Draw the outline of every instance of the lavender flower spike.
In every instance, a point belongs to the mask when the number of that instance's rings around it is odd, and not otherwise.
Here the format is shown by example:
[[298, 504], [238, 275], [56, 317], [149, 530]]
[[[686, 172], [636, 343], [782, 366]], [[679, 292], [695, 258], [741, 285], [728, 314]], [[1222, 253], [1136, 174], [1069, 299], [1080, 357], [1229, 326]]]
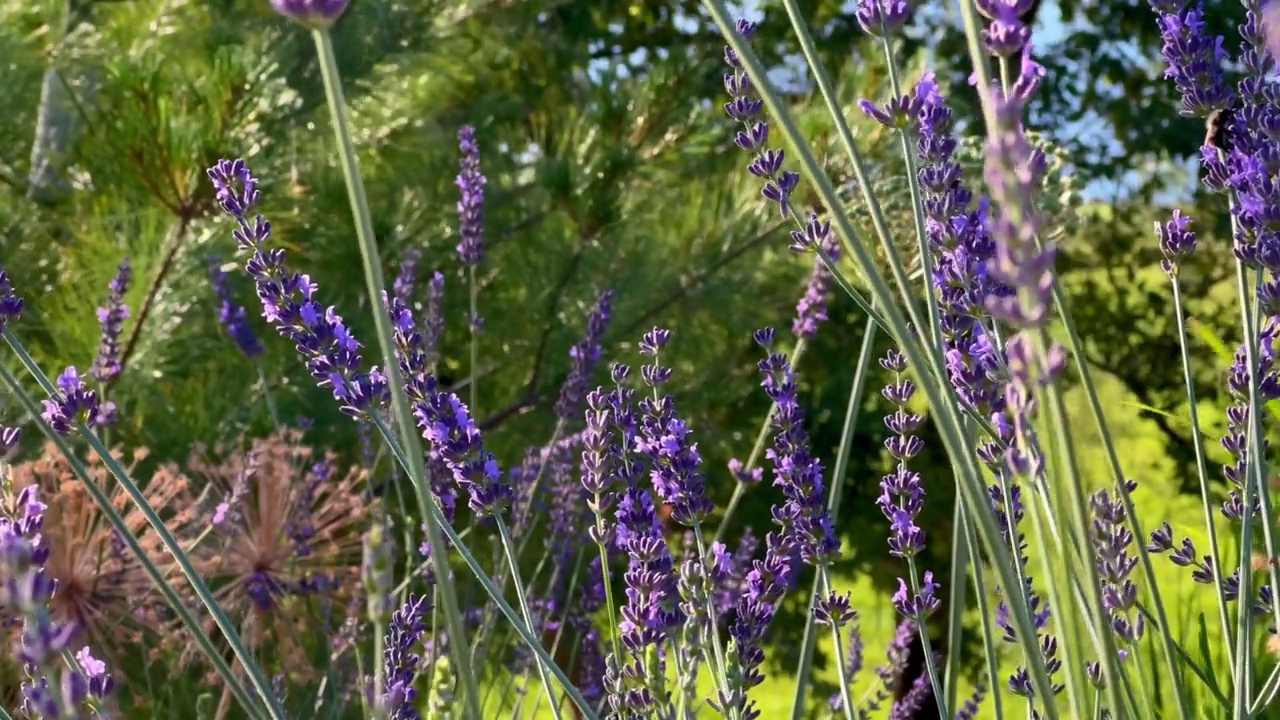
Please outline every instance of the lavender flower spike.
[[318, 289], [308, 276], [292, 272], [285, 266], [286, 254], [283, 249], [268, 247], [272, 226], [260, 215], [248, 216], [260, 200], [259, 183], [242, 160], [222, 160], [206, 171], [214, 185], [218, 204], [236, 221], [237, 227], [233, 234], [241, 251], [249, 255], [244, 268], [255, 281], [257, 293], [263, 307], [263, 316], [283, 337], [294, 342], [308, 369], [321, 387], [329, 387], [345, 413], [361, 419], [367, 417], [370, 411], [386, 404], [389, 397], [387, 381], [375, 366], [365, 373], [358, 343], [333, 307], [324, 308], [316, 299]]
[[[822, 463], [811, 453], [810, 441], [804, 426], [804, 414], [799, 404], [796, 377], [785, 355], [770, 352], [767, 358], [758, 363], [763, 387], [777, 407], [770, 421], [775, 432], [773, 447], [765, 453], [774, 465], [774, 485], [781, 488], [787, 500], [785, 508], [775, 511], [775, 518], [784, 519], [783, 531], [798, 550], [803, 561], [816, 567], [839, 558], [839, 544], [825, 503], [826, 497]], [[756, 341], [768, 351], [772, 349], [773, 329], [767, 328], [754, 333]]]
[[129, 317], [129, 311], [124, 301], [124, 296], [127, 292], [132, 280], [132, 272], [129, 259], [125, 258], [119, 265], [117, 273], [109, 285], [110, 292], [105, 307], [98, 308], [97, 315], [101, 328], [101, 338], [98, 353], [91, 371], [92, 376], [104, 384], [111, 382], [122, 371], [120, 338], [125, 320]]
[[56, 380], [57, 389], [50, 399], [42, 400], [44, 407], [42, 417], [58, 433], [65, 436], [70, 434], [75, 428], [77, 424], [82, 422], [91, 427], [113, 424], [116, 418], [116, 406], [110, 402], [102, 403], [96, 391], [90, 389], [74, 367], [68, 367]]
[[601, 357], [601, 339], [611, 320], [613, 292], [608, 290], [601, 293], [593, 310], [588, 318], [587, 332], [584, 338], [570, 349], [572, 365], [568, 376], [561, 388], [561, 392], [555, 407], [557, 417], [566, 421], [582, 412], [583, 401], [588, 381], [598, 365]]
[[640, 401], [642, 416], [636, 446], [637, 452], [648, 457], [651, 463], [650, 475], [657, 495], [672, 508], [672, 519], [682, 524], [695, 526], [715, 508], [705, 493], [705, 476], [701, 468], [702, 459], [696, 443], [690, 442], [691, 431], [687, 424], [677, 413], [673, 397], [668, 394], [659, 395], [658, 389], [670, 379], [671, 369], [660, 364], [660, 351], [670, 337], [669, 331], [655, 328], [644, 336], [640, 344], [641, 353], [653, 358], [653, 363], [642, 366], [642, 377], [654, 391], [653, 396]]
[[460, 218], [459, 233], [461, 239], [457, 247], [460, 258], [465, 265], [474, 267], [482, 261], [484, 254], [483, 236], [484, 224], [483, 212], [484, 190], [487, 181], [480, 169], [479, 151], [475, 136], [475, 129], [471, 126], [463, 126], [458, 135], [462, 154], [461, 167], [456, 183], [461, 193], [458, 208]]
[[245, 308], [235, 302], [226, 273], [222, 269], [219, 258], [209, 257], [210, 277], [218, 303], [218, 319], [244, 356], [251, 360], [262, 355], [264, 348], [249, 324]]
[[9, 323], [19, 318], [23, 307], [23, 301], [14, 293], [10, 279], [6, 272], [0, 269], [0, 330], [4, 329]]
[[384, 649], [385, 683], [383, 702], [391, 720], [420, 720], [421, 716], [415, 706], [417, 693], [414, 686], [423, 657], [418, 651], [427, 629], [426, 617], [431, 610], [428, 596], [410, 594], [407, 598], [405, 604], [392, 615]]
[[271, 0], [272, 7], [282, 15], [309, 28], [316, 29], [325, 29], [333, 25], [346, 9], [348, 4], [348, 0]]

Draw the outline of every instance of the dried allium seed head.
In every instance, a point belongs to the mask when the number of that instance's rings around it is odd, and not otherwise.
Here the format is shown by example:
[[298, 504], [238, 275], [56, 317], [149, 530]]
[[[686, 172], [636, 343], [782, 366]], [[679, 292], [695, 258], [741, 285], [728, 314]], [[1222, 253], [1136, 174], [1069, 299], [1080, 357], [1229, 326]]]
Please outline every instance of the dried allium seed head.
[[[248, 444], [248, 451], [217, 451], [207, 460], [199, 447], [189, 464], [192, 474], [208, 481], [211, 505], [224, 505], [222, 523], [212, 525], [213, 507], [201, 508], [200, 541], [189, 551], [193, 562], [234, 624], [242, 628], [243, 640], [256, 652], [270, 650], [294, 675], [305, 676], [312, 664], [307, 655], [316, 649], [302, 646], [299, 639], [312, 636], [318, 623], [336, 633], [351, 594], [359, 586], [362, 548], [361, 536], [374, 505], [365, 499], [367, 472], [355, 466], [342, 473], [333, 454], [319, 456], [302, 443], [302, 432], [286, 430]], [[188, 647], [185, 655], [193, 658], [198, 649]]]
[[[45, 567], [49, 577], [58, 583], [51, 604], [52, 616], [59, 622], [74, 622], [84, 629], [80, 639], [102, 654], [109, 665], [115, 665], [125, 649], [153, 637], [154, 620], [163, 604], [141, 563], [111, 526], [66, 460], [50, 443], [39, 458], [10, 466], [14, 491], [36, 484], [47, 504], [43, 532], [50, 553]], [[170, 555], [165, 552], [159, 538], [96, 456], [85, 462], [91, 481], [108, 490], [113, 505], [159, 571], [176, 581], [177, 568]], [[147, 482], [140, 482], [149, 504], [159, 512], [171, 531], [181, 535], [194, 516], [180, 509], [191, 507], [190, 482], [175, 468], [158, 469]], [[20, 628], [8, 622], [4, 608], [0, 607], [0, 623], [6, 638], [15, 641]], [[127, 468], [132, 476], [149, 451], [136, 449]], [[116, 460], [124, 460], [122, 451], [112, 451]]]

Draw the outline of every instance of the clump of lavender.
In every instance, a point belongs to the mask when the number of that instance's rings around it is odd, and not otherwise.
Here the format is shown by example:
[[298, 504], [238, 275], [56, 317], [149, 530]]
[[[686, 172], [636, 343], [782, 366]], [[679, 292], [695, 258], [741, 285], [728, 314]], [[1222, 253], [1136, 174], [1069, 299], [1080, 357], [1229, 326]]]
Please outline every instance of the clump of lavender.
[[129, 311], [124, 299], [132, 279], [132, 271], [129, 259], [125, 258], [119, 265], [117, 273], [109, 284], [109, 294], [104, 307], [98, 308], [97, 315], [101, 328], [101, 336], [99, 348], [91, 373], [100, 383], [109, 384], [118, 376], [122, 369], [120, 338], [125, 320], [129, 317]]
[[294, 342], [308, 369], [321, 387], [329, 387], [343, 412], [365, 420], [372, 410], [386, 405], [389, 395], [386, 379], [376, 366], [364, 372], [359, 342], [353, 337], [334, 308], [325, 308], [317, 300], [317, 286], [308, 276], [292, 272], [285, 265], [286, 254], [283, 249], [268, 247], [272, 226], [260, 215], [248, 216], [260, 201], [259, 183], [242, 160], [222, 160], [206, 171], [215, 188], [219, 205], [237, 224], [234, 236], [241, 252], [248, 255], [244, 268], [255, 281], [257, 293], [263, 307], [263, 317], [285, 338]]
[[114, 682], [104, 663], [95, 659], [87, 646], [76, 653], [77, 668], [66, 668], [61, 655], [70, 650], [80, 629], [74, 622], [59, 623], [52, 618], [49, 608], [57, 583], [47, 576], [44, 568], [50, 549], [42, 533], [46, 505], [40, 501], [36, 486], [28, 486], [14, 495], [7, 474], [0, 478], [0, 500], [4, 500], [0, 520], [0, 599], [0, 607], [11, 609], [22, 617], [24, 624], [16, 654], [29, 678], [22, 683], [23, 712], [33, 717], [67, 720], [101, 716], [102, 704], [113, 689]]
[[931, 256], [941, 339], [949, 379], [960, 400], [986, 415], [1004, 410], [1003, 395], [996, 379], [1003, 361], [992, 342], [992, 333], [984, 323], [987, 316], [985, 305], [987, 296], [1008, 294], [986, 271], [994, 256], [994, 244], [987, 230], [987, 204], [985, 199], [973, 208], [973, 194], [966, 188], [961, 167], [954, 157], [957, 143], [951, 129], [953, 116], [931, 72], [924, 74], [914, 91], [918, 102], [918, 179], [922, 193], [926, 237]]
[[236, 303], [226, 274], [222, 268], [220, 259], [215, 256], [208, 259], [210, 277], [218, 304], [218, 320], [244, 356], [251, 360], [263, 355], [264, 349], [248, 321], [247, 314], [244, 307]]

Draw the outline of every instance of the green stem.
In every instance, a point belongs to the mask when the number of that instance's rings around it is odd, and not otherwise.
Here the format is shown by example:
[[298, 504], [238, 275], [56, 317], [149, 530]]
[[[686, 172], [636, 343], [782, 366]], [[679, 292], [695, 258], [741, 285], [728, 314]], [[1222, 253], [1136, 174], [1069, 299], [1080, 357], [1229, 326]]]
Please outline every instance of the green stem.
[[[89, 477], [88, 472], [66, 440], [55, 432], [43, 418], [39, 409], [8, 369], [0, 365], [0, 375], [27, 410], [33, 420], [60, 451], [117, 533], [138, 559], [143, 569], [187, 628], [243, 708], [255, 718], [265, 717], [194, 616], [142, 547], [101, 487]], [[272, 720], [284, 720], [284, 713], [273, 695], [261, 669], [248, 652], [236, 631], [176, 540], [134, 482], [86, 426], [80, 424], [79, 430], [144, 516], [209, 612], [248, 675]], [[51, 397], [58, 391], [9, 329], [4, 328], [3, 337], [25, 368]]]
[[618, 616], [613, 594], [609, 566], [608, 550], [604, 543], [597, 543], [602, 566], [603, 587], [609, 623], [612, 652], [620, 668], [623, 661], [623, 657], [619, 634], [619, 627]]
[[[541, 516], [532, 514], [532, 508], [547, 466], [549, 456], [540, 459], [537, 472], [531, 484], [527, 500], [522, 509], [522, 517], [530, 518], [529, 527], [524, 529], [516, 551], [516, 558], [523, 557], [524, 552]], [[487, 665], [489, 646], [487, 642], [497, 617], [486, 611], [484, 623], [476, 637], [473, 653], [473, 660], [479, 668]], [[545, 446], [549, 452], [559, 440], [563, 432], [565, 421], [559, 418], [549, 442]], [[510, 571], [505, 564], [499, 567], [498, 589], [505, 593], [506, 585], [510, 577]], [[542, 567], [541, 563], [529, 582], [535, 581]]]
[[[832, 638], [843, 709], [846, 720], [855, 720], [856, 717], [849, 678], [844, 670], [845, 654], [840, 625], [832, 623]], [[828, 563], [823, 562], [817, 571], [821, 578], [826, 592], [830, 593], [834, 591], [830, 578]]]
[[[1214, 586], [1230, 672], [1234, 682], [1235, 665], [1231, 623], [1223, 584], [1224, 578], [1219, 541], [1213, 509], [1214, 503], [1209, 484], [1209, 477], [1198, 413], [1198, 409], [1190, 356], [1180, 284], [1175, 276], [1173, 280], [1173, 295], [1183, 372], [1184, 385], [1188, 400], [1188, 410], [1191, 427], [1191, 437], [1195, 454], [1205, 524], [1210, 547], [1210, 557], [1213, 564]], [[1161, 627], [1168, 627], [1167, 620], [1158, 616], [1157, 621]], [[1139, 534], [1139, 546], [1143, 537]]]
[[255, 364], [259, 379], [263, 389], [264, 400], [271, 418], [274, 430], [282, 427], [277, 406], [268, 381], [262, 361], [259, 359], [255, 359]]
[[[385, 285], [369, 207], [347, 121], [344, 96], [332, 40], [327, 29], [313, 31], [318, 57], [352, 212], [355, 219], [366, 284], [383, 361], [383, 371], [387, 378], [400, 433], [406, 443], [416, 436], [416, 428], [395, 354], [389, 315], [382, 309]], [[430, 493], [422, 452], [411, 452], [403, 465], [414, 485], [432, 553], [449, 637], [449, 645], [455, 659], [457, 676], [464, 689], [464, 712], [467, 717], [480, 720], [479, 692], [474, 672], [469, 660], [468, 644], [441, 534], [443, 513], [439, 512]], [[379, 423], [389, 443], [393, 439], [386, 427]]]
[[[1256, 489], [1261, 485], [1263, 459], [1262, 455], [1261, 404], [1258, 388], [1258, 333], [1259, 310], [1249, 287], [1246, 270], [1242, 262], [1237, 260], [1237, 291], [1241, 309], [1245, 351], [1248, 368], [1249, 390], [1248, 436], [1243, 501], [1243, 515], [1241, 519], [1240, 572], [1239, 593], [1237, 602], [1236, 667], [1236, 679], [1233, 717], [1239, 720], [1250, 717], [1249, 710], [1252, 687], [1252, 572], [1252, 540], [1253, 510]], [[1237, 220], [1232, 215], [1233, 229]]]
[[[532, 615], [528, 607], [526, 595], [519, 573], [518, 560], [505, 523], [500, 514], [494, 514], [494, 518], [511, 573], [515, 580], [514, 584], [519, 608], [526, 624], [530, 628], [534, 627]], [[544, 690], [549, 701], [554, 715], [558, 720], [562, 717], [559, 705], [555, 700], [555, 694], [545, 667], [539, 657], [537, 662]]]
[[[1146, 535], [1125, 482], [1125, 477], [1097, 390], [1090, 365], [1084, 353], [1083, 344], [1073, 321], [1065, 293], [1056, 279], [1052, 287], [1052, 299], [1066, 333], [1068, 348], [1072, 357], [1103, 445], [1115, 484], [1135, 536], [1139, 541], [1134, 544], [1160, 627], [1169, 628], [1167, 614], [1152, 560], [1146, 548]], [[1204, 458], [1194, 404], [1194, 391], [1191, 385], [1189, 358], [1186, 352], [1186, 333], [1180, 318], [1178, 324], [1183, 351], [1184, 371], [1189, 394], [1198, 467], [1200, 473], [1208, 530], [1214, 558], [1217, 564], [1218, 552], [1216, 531], [1213, 527], [1211, 504], [1209, 500]], [[1167, 670], [1175, 691], [1180, 719], [1188, 720], [1191, 716], [1171, 634], [1163, 633], [1162, 638]], [[1175, 305], [1180, 306], [1179, 290], [1175, 287]], [[1225, 598], [1221, 609], [1225, 619]], [[1219, 566], [1215, 565], [1215, 575], [1219, 572]], [[1221, 583], [1217, 588], [1221, 595]]]
[[[982, 628], [985, 660], [987, 667], [987, 681], [993, 701], [994, 718], [1005, 718], [1003, 709], [1002, 686], [998, 663], [998, 651], [992, 624], [993, 614], [989, 607], [989, 599], [985, 592], [985, 583], [977, 538], [968, 517], [968, 512], [963, 503], [957, 503], [956, 518], [965, 538], [969, 553], [969, 560], [973, 570], [972, 576], [980, 620]], [[951, 645], [949, 649], [949, 656], [956, 656], [960, 654], [958, 645]], [[960, 634], [952, 629], [953, 638]]]
[[[756, 467], [771, 430], [771, 422], [776, 410], [776, 405], [770, 404], [744, 467], [744, 472], [748, 473]], [[750, 485], [738, 479], [735, 484], [734, 490], [723, 514], [713, 538], [713, 542], [722, 542], [725, 533], [745, 491]], [[798, 338], [789, 357], [794, 371], [806, 348], [806, 342], [804, 338]]]
[[[841, 441], [837, 454], [827, 502], [828, 513], [834, 523], [838, 516], [843, 494], [843, 489], [856, 428], [858, 414], [861, 407], [867, 372], [871, 365], [876, 333], [874, 321], [868, 320], [865, 328], [845, 415]], [[817, 627], [812, 610], [818, 601], [821, 590], [821, 578], [815, 576], [809, 602], [798, 667], [791, 714], [792, 720], [801, 720], [804, 714], [807, 687], [811, 673], [817, 637]], [[837, 663], [843, 663], [843, 659], [837, 659]]]
[[[1051, 382], [1044, 386], [1051, 423], [1055, 431], [1059, 459], [1068, 481], [1067, 491], [1077, 542], [1059, 542], [1060, 554], [1068, 569], [1070, 561], [1069, 545], [1077, 543], [1080, 562], [1087, 568], [1088, 591], [1085, 595], [1088, 625], [1100, 640], [1099, 659], [1106, 678], [1106, 689], [1112, 712], [1123, 713], [1120, 695], [1123, 669], [1120, 665], [1114, 634], [1110, 631], [1101, 597], [1101, 580], [1098, 568], [1088, 543], [1090, 525], [1083, 482], [1075, 459], [1073, 438], [1068, 430], [1071, 426], [1067, 416], [1060, 389], [1056, 383]], [[1036, 336], [1037, 355], [1045, 367], [1049, 344], [1047, 332], [1042, 328]], [[1083, 664], [1083, 659], [1070, 653], [1071, 648], [1064, 636], [1062, 645], [1065, 663], [1069, 667], [1078, 667]], [[1075, 672], [1070, 672], [1065, 676], [1074, 707], [1082, 711], [1084, 706], [1078, 701], [1074, 680]], [[1059, 598], [1054, 598], [1059, 608], [1065, 607]]]
[[[979, 533], [992, 559], [992, 565], [1006, 586], [1012, 587], [1011, 560], [987, 505], [986, 492], [972, 452], [959, 430], [960, 424], [953, 406], [944, 398], [944, 391], [928, 371], [929, 365], [922, 349], [909, 328], [901, 310], [895, 305], [891, 289], [876, 268], [871, 252], [863, 246], [850, 218], [844, 212], [833, 212], [834, 229], [845, 243], [855, 261], [864, 271], [875, 301], [884, 309], [890, 335], [903, 351], [929, 404], [938, 414], [938, 431], [956, 470], [958, 486], [978, 525]], [[834, 210], [841, 207], [840, 198], [799, 130], [789, 110], [774, 90], [765, 68], [750, 46], [739, 36], [723, 0], [702, 0], [729, 45], [734, 49], [771, 115], [776, 118], [785, 138], [795, 150], [804, 172], [814, 184], [823, 203]], [[1020, 644], [1030, 650], [1036, 649], [1035, 630], [1025, 600], [1018, 598], [1010, 605]], [[1052, 699], [1050, 683], [1043, 658], [1037, 654], [1031, 664], [1030, 673], [1038, 693], [1043, 697]], [[1049, 699], [1046, 714], [1050, 720], [1058, 719], [1056, 707]], [[829, 269], [838, 270], [827, 255], [819, 251]], [[847, 292], [851, 289], [845, 284], [841, 286]]]
[[[919, 634], [924, 654], [924, 660], [941, 720], [950, 720], [946, 698], [941, 682], [929, 635], [926, 616], [918, 616], [915, 620], [919, 629]], [[918, 597], [921, 589], [919, 577], [914, 557], [908, 557], [908, 570], [913, 593]]]

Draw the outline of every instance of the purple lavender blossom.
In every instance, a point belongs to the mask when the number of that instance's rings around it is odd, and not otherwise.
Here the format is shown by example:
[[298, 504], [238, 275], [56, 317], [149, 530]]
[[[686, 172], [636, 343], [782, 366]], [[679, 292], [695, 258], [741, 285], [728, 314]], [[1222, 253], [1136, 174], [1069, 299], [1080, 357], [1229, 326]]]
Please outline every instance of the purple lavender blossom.
[[456, 249], [464, 265], [474, 267], [482, 261], [484, 254], [483, 234], [484, 228], [483, 206], [484, 200], [484, 188], [488, 181], [480, 171], [479, 148], [475, 138], [475, 129], [465, 125], [458, 134], [462, 155], [460, 172], [455, 182], [461, 193], [458, 208], [460, 218], [459, 229], [460, 241]]
[[392, 615], [383, 653], [386, 683], [382, 700], [391, 720], [420, 720], [421, 716], [416, 708], [417, 691], [414, 686], [424, 657], [418, 649], [427, 629], [426, 616], [432, 610], [427, 596], [410, 593], [404, 605]]
[[588, 317], [586, 334], [581, 341], [572, 347], [569, 353], [572, 365], [568, 376], [561, 387], [560, 395], [555, 406], [557, 417], [566, 422], [582, 411], [582, 406], [587, 384], [599, 363], [602, 354], [601, 340], [612, 316], [612, 306], [613, 292], [606, 290], [599, 295], [596, 305]]
[[1031, 7], [1035, 0], [977, 0], [977, 9], [991, 22], [983, 31], [984, 43], [989, 52], [998, 57], [1007, 58], [1016, 54], [1026, 46], [1031, 36], [1031, 30], [1021, 19]]
[[1031, 58], [1031, 44], [1024, 47], [1020, 75], [1007, 95], [995, 88], [988, 88], [998, 125], [989, 129], [986, 157], [986, 178], [998, 211], [991, 221], [991, 230], [995, 243], [995, 261], [990, 269], [997, 280], [1015, 290], [1015, 294], [987, 299], [988, 309], [994, 317], [1016, 328], [1039, 328], [1047, 321], [1052, 286], [1055, 251], [1051, 246], [1037, 244], [1040, 216], [1035, 206], [1034, 195], [1048, 167], [1044, 152], [1033, 147], [1023, 132], [1022, 114], [1044, 75], [1046, 69]]
[[656, 651], [663, 646], [667, 638], [684, 620], [679, 605], [674, 562], [664, 538], [651, 497], [647, 491], [632, 485], [623, 494], [617, 508], [616, 546], [628, 557], [628, 568], [624, 575], [626, 601], [621, 610], [620, 632], [622, 645], [631, 653], [632, 661], [622, 666], [622, 658], [609, 657], [618, 669], [608, 698], [614, 713], [645, 713], [655, 708], [656, 697], [653, 689], [665, 674], [665, 663]]
[[120, 338], [125, 320], [129, 317], [129, 311], [124, 299], [132, 280], [132, 271], [129, 259], [125, 258], [119, 265], [116, 274], [109, 285], [109, 294], [104, 307], [98, 308], [97, 315], [101, 328], [101, 338], [98, 352], [90, 374], [101, 383], [107, 384], [116, 378], [122, 370], [122, 349], [120, 345]]
[[728, 462], [728, 469], [736, 482], [748, 485], [756, 484], [762, 481], [763, 477], [763, 470], [758, 467], [748, 470], [743, 462], [737, 458], [731, 458]]
[[892, 97], [879, 107], [867, 99], [859, 99], [858, 108], [869, 118], [889, 129], [904, 130], [910, 127], [915, 122], [920, 110], [920, 98], [916, 95]]
[[739, 539], [738, 544], [728, 561], [728, 568], [719, 581], [714, 592], [717, 617], [725, 618], [746, 588], [747, 577], [753, 566], [755, 556], [759, 546], [759, 539], [754, 536], [748, 527]]
[[962, 169], [954, 158], [957, 142], [951, 131], [952, 114], [932, 74], [925, 74], [915, 89], [920, 108], [917, 147], [921, 163], [918, 172], [925, 214], [926, 235], [932, 260], [943, 347], [950, 382], [961, 400], [986, 415], [1004, 410], [1003, 395], [998, 379], [1003, 362], [984, 323], [986, 298], [1008, 294], [1008, 290], [992, 279], [987, 271], [996, 249], [987, 231], [987, 206], [984, 200], [973, 210], [973, 194], [964, 186]]
[[16, 320], [20, 317], [23, 307], [23, 301], [14, 292], [9, 276], [4, 270], [0, 270], [0, 331], [4, 330], [9, 323]]
[[[886, 663], [874, 667], [874, 673], [880, 680], [875, 692], [865, 703], [866, 710], [872, 712], [878, 711], [881, 705], [892, 697], [898, 680], [906, 670], [910, 658], [912, 644], [916, 642], [919, 628], [916, 622], [908, 618], [901, 621], [898, 626], [894, 638], [886, 649]], [[843, 709], [838, 695], [834, 698], [835, 704], [834, 709]]]
[[510, 502], [513, 493], [510, 485], [503, 480], [501, 470], [494, 456], [486, 450], [479, 428], [470, 415], [468, 408], [455, 394], [439, 390], [436, 377], [425, 377], [421, 390], [409, 394], [422, 397], [414, 403], [414, 415], [423, 434], [448, 469], [459, 488], [467, 492], [469, 496], [468, 506], [479, 516], [493, 515]]
[[1190, 228], [1190, 218], [1182, 214], [1180, 210], [1175, 209], [1170, 220], [1165, 223], [1155, 222], [1155, 228], [1159, 246], [1164, 258], [1161, 263], [1162, 269], [1171, 277], [1176, 277], [1181, 262], [1192, 254], [1196, 248], [1196, 235]]
[[[792, 332], [799, 339], [811, 340], [816, 337], [819, 328], [828, 318], [828, 304], [831, 299], [830, 283], [833, 277], [825, 259], [815, 255], [812, 273], [804, 294], [797, 305], [795, 319], [792, 325]], [[842, 254], [839, 240], [830, 232], [830, 222], [820, 222], [818, 214], [812, 214], [804, 230], [792, 231], [793, 244], [807, 248], [816, 247], [821, 249], [833, 263], [838, 263]]]
[[397, 276], [393, 282], [392, 291], [394, 295], [407, 305], [413, 306], [413, 297], [416, 280], [417, 265], [421, 258], [421, 251], [411, 247], [405, 251]]
[[263, 316], [283, 337], [294, 342], [308, 369], [321, 387], [329, 387], [344, 413], [363, 419], [374, 409], [385, 405], [389, 397], [387, 382], [376, 366], [364, 373], [358, 343], [334, 308], [325, 309], [316, 299], [318, 289], [308, 276], [289, 271], [285, 264], [286, 254], [283, 249], [267, 247], [271, 232], [270, 223], [259, 214], [250, 219], [248, 213], [261, 201], [258, 183], [242, 160], [221, 160], [206, 172], [214, 184], [219, 204], [238, 223], [234, 235], [241, 251], [248, 253], [245, 269], [255, 280], [258, 296], [263, 306]]
[[56, 718], [81, 716], [84, 705], [96, 706], [113, 690], [114, 682], [102, 662], [94, 658], [87, 646], [75, 653], [80, 670], [66, 668], [62, 659], [81, 629], [73, 623], [58, 623], [49, 615], [49, 606], [56, 588], [56, 582], [47, 576], [44, 566], [50, 551], [41, 533], [46, 505], [39, 500], [36, 485], [28, 485], [15, 496], [6, 495], [0, 509], [6, 506], [15, 514], [0, 513], [0, 567], [4, 580], [0, 585], [0, 605], [16, 611], [24, 620], [16, 657], [23, 664], [30, 680], [21, 682], [22, 712], [34, 717]]
[[979, 710], [988, 690], [985, 681], [976, 684], [972, 695], [965, 701], [960, 709], [955, 716], [955, 720], [976, 720]]
[[650, 476], [658, 497], [673, 509], [671, 515], [675, 521], [685, 525], [696, 525], [715, 508], [705, 493], [705, 476], [701, 469], [701, 456], [696, 443], [690, 442], [691, 431], [686, 422], [678, 416], [673, 396], [659, 394], [659, 388], [670, 379], [671, 369], [660, 364], [660, 351], [669, 339], [670, 332], [655, 328], [644, 336], [640, 345], [642, 354], [653, 358], [652, 364], [641, 366], [642, 376], [653, 391], [653, 396], [640, 401], [641, 418], [635, 450], [650, 460]]
[[[748, 695], [749, 690], [763, 682], [764, 676], [760, 669], [764, 659], [763, 641], [781, 600], [794, 579], [793, 561], [794, 547], [785, 532], [774, 531], [767, 534], [765, 539], [766, 551], [763, 559], [754, 561], [752, 570], [747, 574], [745, 590], [739, 597], [728, 627], [730, 642], [726, 652], [728, 657], [737, 659], [737, 672], [729, 674], [727, 687], [717, 693], [717, 697], [709, 703], [724, 715], [735, 710], [741, 718], [759, 718], [760, 712]], [[775, 523], [781, 525], [782, 521], [776, 519], [784, 509], [774, 505]]]
[[855, 12], [855, 17], [864, 31], [873, 36], [882, 37], [893, 35], [907, 22], [911, 13], [911, 7], [907, 0], [858, 0]]
[[[783, 218], [791, 216], [790, 196], [799, 183], [799, 174], [782, 169], [785, 156], [783, 149], [767, 149], [769, 126], [763, 118], [763, 101], [752, 91], [751, 82], [736, 52], [730, 46], [724, 46], [724, 57], [732, 72], [724, 74], [724, 83], [731, 100], [723, 106], [729, 118], [741, 124], [742, 128], [735, 136], [734, 144], [754, 157], [748, 168], [749, 173], [765, 181], [761, 194], [766, 200], [777, 204]], [[738, 19], [735, 31], [745, 40], [750, 40], [756, 32], [757, 24]]]
[[608, 423], [610, 410], [609, 395], [601, 387], [587, 394], [586, 427], [582, 434], [584, 448], [581, 457], [582, 486], [589, 497], [586, 505], [596, 518], [596, 524], [587, 531], [595, 543], [605, 545], [612, 544], [612, 527], [609, 518], [615, 484], [613, 470], [618, 461], [617, 454], [621, 449], [612, 443]]
[[349, 0], [271, 0], [272, 7], [283, 16], [312, 29], [325, 29], [331, 26], [343, 13], [347, 7]]
[[426, 313], [423, 332], [423, 345], [429, 367], [434, 369], [439, 364], [441, 342], [444, 331], [444, 275], [436, 271], [428, 283], [428, 289]]
[[[773, 446], [765, 454], [774, 464], [774, 485], [781, 488], [787, 500], [786, 507], [775, 510], [775, 518], [783, 522], [783, 533], [790, 533], [790, 542], [794, 544], [804, 562], [816, 567], [839, 558], [839, 545], [825, 504], [826, 496], [822, 463], [812, 454], [809, 438], [804, 428], [804, 413], [799, 404], [796, 377], [785, 354], [771, 353], [758, 364], [762, 379], [762, 386], [775, 405], [775, 411], [770, 419], [775, 433]], [[755, 333], [756, 341], [769, 352], [772, 346], [773, 330], [767, 328]]]
[[1234, 94], [1224, 79], [1224, 67], [1226, 56], [1223, 36], [1210, 37], [1206, 32], [1203, 5], [1199, 4], [1193, 9], [1184, 9], [1182, 0], [1148, 0], [1158, 15], [1158, 23], [1164, 43], [1162, 54], [1168, 66], [1163, 74], [1167, 78], [1173, 80], [1181, 98], [1180, 114], [1190, 117], [1204, 117], [1216, 110], [1229, 106], [1234, 101]]
[[[1127, 512], [1117, 490], [1114, 494], [1104, 488], [1091, 496], [1089, 502], [1092, 519], [1090, 531], [1097, 566], [1102, 582], [1102, 605], [1111, 617], [1111, 627], [1121, 641], [1127, 644], [1137, 643], [1144, 635], [1145, 621], [1141, 613], [1135, 612], [1138, 590], [1137, 586], [1130, 577], [1138, 562], [1137, 557], [1130, 555], [1129, 549], [1135, 538], [1127, 526]], [[1138, 483], [1126, 480], [1126, 492], [1133, 493]]]
[[885, 418], [885, 424], [894, 433], [885, 442], [885, 446], [897, 462], [895, 470], [883, 478], [880, 484], [881, 493], [876, 502], [885, 516], [891, 522], [890, 553], [898, 557], [912, 558], [924, 548], [925, 532], [914, 523], [923, 506], [924, 491], [919, 474], [909, 469], [908, 462], [923, 450], [924, 444], [914, 433], [921, 423], [922, 417], [905, 409], [916, 389], [913, 381], [903, 376], [907, 367], [905, 357], [894, 348], [879, 362], [883, 368], [895, 374], [894, 382], [883, 389], [882, 393], [897, 409]]
[[116, 417], [116, 406], [110, 402], [102, 403], [97, 392], [89, 388], [83, 377], [80, 376], [74, 367], [68, 367], [56, 380], [57, 388], [50, 398], [42, 401], [44, 408], [41, 416], [58, 433], [65, 436], [70, 434], [80, 422], [91, 428], [115, 423]]
[[208, 261], [211, 281], [218, 303], [218, 320], [245, 357], [252, 360], [262, 355], [264, 348], [249, 324], [245, 308], [235, 302], [226, 273], [222, 270], [220, 258], [210, 257]]

